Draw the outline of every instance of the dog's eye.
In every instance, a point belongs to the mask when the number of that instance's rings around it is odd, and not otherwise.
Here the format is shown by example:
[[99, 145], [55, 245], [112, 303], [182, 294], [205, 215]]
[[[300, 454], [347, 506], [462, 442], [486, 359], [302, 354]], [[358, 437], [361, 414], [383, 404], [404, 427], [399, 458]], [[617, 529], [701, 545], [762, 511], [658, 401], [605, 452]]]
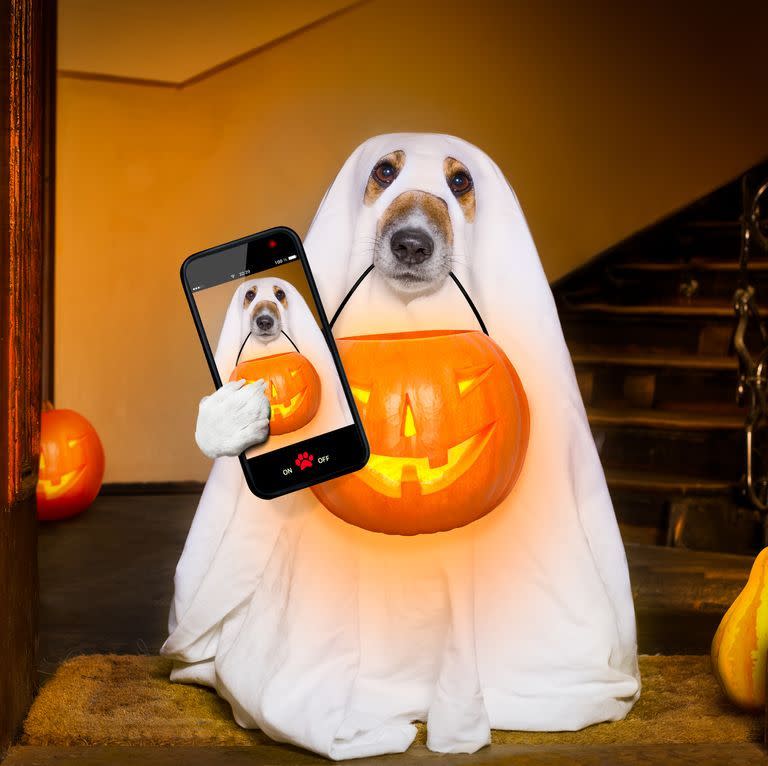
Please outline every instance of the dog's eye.
[[282, 301], [286, 296], [285, 292], [281, 289], [279, 289], [275, 291], [275, 295], [278, 300]]
[[245, 294], [245, 298], [248, 302], [252, 301], [255, 297], [255, 292], [252, 290], [248, 290]]
[[381, 186], [388, 186], [397, 177], [397, 170], [389, 161], [384, 161], [373, 167], [372, 176]]
[[464, 194], [472, 188], [472, 180], [466, 172], [462, 171], [457, 171], [448, 178], [448, 185], [452, 192], [456, 195]]

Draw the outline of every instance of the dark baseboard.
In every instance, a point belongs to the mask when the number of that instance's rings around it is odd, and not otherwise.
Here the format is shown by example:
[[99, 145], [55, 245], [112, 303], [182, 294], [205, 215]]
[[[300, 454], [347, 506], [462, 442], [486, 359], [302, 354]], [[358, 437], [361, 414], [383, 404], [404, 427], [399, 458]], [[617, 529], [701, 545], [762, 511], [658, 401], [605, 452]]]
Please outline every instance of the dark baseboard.
[[201, 494], [204, 482], [190, 481], [171, 481], [169, 482], [116, 482], [103, 484], [100, 491], [100, 495], [134, 495]]

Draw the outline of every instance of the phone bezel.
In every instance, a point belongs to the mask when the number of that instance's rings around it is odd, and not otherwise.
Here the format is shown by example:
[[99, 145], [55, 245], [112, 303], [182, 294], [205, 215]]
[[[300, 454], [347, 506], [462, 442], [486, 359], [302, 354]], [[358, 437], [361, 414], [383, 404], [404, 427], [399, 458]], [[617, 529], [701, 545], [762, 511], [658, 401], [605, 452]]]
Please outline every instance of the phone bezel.
[[[359, 470], [365, 466], [370, 456], [370, 446], [334, 340], [332, 333], [300, 236], [288, 226], [278, 226], [194, 253], [186, 258], [179, 269], [183, 288], [205, 356], [208, 367], [217, 389], [223, 385], [217, 369], [213, 353], [187, 277], [187, 269], [193, 261], [214, 255], [222, 251], [281, 234], [286, 235], [293, 241], [321, 322], [321, 329], [332, 356], [353, 418], [354, 432], [359, 441], [360, 451], [359, 459], [351, 464], [317, 473], [282, 490], [271, 492], [259, 486], [254, 474], [258, 467], [258, 461], [270, 454], [269, 452], [247, 459], [244, 452], [238, 456], [248, 486], [252, 493], [263, 499], [272, 499]], [[338, 431], [351, 427], [347, 425]]]

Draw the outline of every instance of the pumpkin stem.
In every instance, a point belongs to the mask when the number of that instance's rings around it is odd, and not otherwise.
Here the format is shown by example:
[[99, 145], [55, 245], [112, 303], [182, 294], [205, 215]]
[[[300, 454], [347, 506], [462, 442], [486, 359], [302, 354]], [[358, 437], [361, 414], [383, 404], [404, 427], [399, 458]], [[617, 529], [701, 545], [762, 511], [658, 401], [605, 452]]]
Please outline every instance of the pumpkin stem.
[[42, 411], [45, 412], [50, 411], [54, 409], [54, 407], [51, 401], [49, 400], [45, 400], [42, 405]]

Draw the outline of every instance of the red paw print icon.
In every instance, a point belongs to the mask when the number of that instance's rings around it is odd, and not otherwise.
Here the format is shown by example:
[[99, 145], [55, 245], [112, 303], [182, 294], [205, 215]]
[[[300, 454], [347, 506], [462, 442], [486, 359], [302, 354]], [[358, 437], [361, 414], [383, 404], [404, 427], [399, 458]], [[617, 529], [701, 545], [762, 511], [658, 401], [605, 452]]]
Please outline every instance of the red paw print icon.
[[311, 454], [306, 451], [298, 454], [295, 463], [302, 471], [307, 468], [312, 467], [314, 458], [313, 454]]

